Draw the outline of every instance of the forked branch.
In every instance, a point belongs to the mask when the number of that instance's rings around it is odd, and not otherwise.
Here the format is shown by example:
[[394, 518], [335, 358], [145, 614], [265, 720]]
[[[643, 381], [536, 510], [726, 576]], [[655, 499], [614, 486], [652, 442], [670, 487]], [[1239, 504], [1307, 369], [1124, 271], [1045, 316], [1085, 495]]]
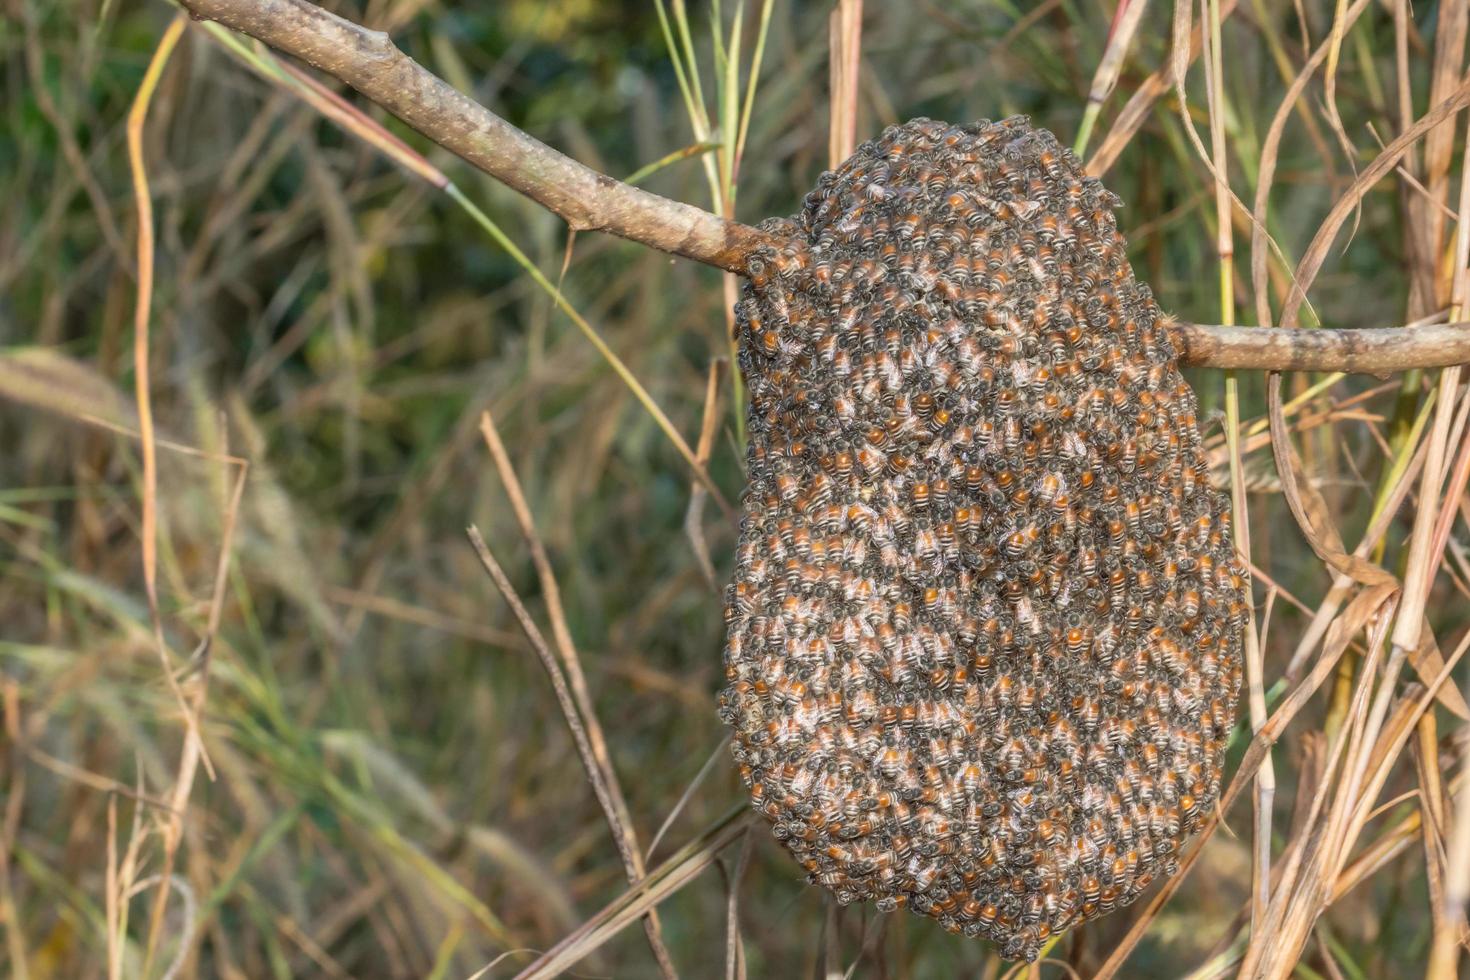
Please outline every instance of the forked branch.
[[[750, 252], [771, 239], [757, 229], [639, 189], [585, 167], [530, 136], [456, 90], [397, 49], [387, 34], [359, 26], [304, 0], [180, 0], [195, 18], [217, 22], [310, 64], [357, 90], [429, 139], [562, 217], [574, 229], [603, 231], [742, 275]], [[1175, 322], [1170, 329], [1183, 364], [1220, 368], [1339, 371], [1377, 374], [1415, 367], [1437, 367], [1470, 361], [1470, 324], [1355, 330], [1240, 328]]]

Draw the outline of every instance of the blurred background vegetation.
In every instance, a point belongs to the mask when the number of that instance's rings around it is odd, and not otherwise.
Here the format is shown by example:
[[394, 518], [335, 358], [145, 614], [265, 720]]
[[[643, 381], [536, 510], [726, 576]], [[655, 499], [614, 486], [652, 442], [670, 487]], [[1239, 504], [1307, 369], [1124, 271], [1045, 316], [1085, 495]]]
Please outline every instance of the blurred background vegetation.
[[[205, 758], [187, 798], [157, 950], [145, 965], [185, 740], [185, 719], [154, 644], [140, 545], [143, 490], [133, 358], [137, 218], [125, 146], [125, 118], [173, 7], [130, 0], [7, 0], [0, 39], [0, 738], [0, 975], [40, 977], [161, 974], [177, 961], [182, 976], [468, 976], [508, 950], [545, 950], [628, 887], [544, 671], [463, 535], [477, 524], [545, 630], [545, 596], [478, 425], [488, 409], [505, 440], [560, 586], [566, 616], [643, 847], [674, 813], [649, 862], [656, 865], [744, 801], [713, 706], [721, 678], [721, 596], [735, 529], [711, 503], [698, 518], [715, 570], [709, 582], [686, 526], [692, 480], [678, 452], [582, 333], [460, 207], [318, 113], [196, 24], [186, 30], [151, 103], [144, 143], [158, 230], [149, 376], [158, 439], [159, 599], [171, 671], [196, 704]], [[403, 50], [510, 121], [594, 168], [623, 178], [697, 142], [656, 6], [641, 2], [352, 0], [329, 7], [391, 35]], [[917, 114], [963, 122], [1022, 113], [1073, 142], [1115, 10], [1111, 2], [868, 2], [863, 26], [858, 138]], [[569, 236], [560, 221], [387, 119], [503, 227], [620, 355], [691, 445], [698, 439], [711, 362], [726, 356], [728, 296], [718, 273], [606, 236]], [[985, 944], [949, 936], [928, 921], [851, 909], [836, 917], [760, 826], [659, 907], [666, 942], [684, 977], [724, 975], [730, 883], [751, 976], [804, 976], [856, 962], [858, 976], [995, 976], [1004, 970]], [[1394, 3], [1372, 4], [1342, 40], [1331, 98], [1314, 78], [1280, 148], [1269, 227], [1289, 260], [1300, 256], [1331, 203], [1402, 126], [1398, 92], [1426, 111], [1443, 3], [1419, 2], [1407, 20], [1407, 58], [1395, 54]], [[1206, 323], [1221, 316], [1213, 186], [1166, 92], [1107, 172], [1138, 269], [1167, 310]], [[828, 160], [828, 3], [774, 2], [733, 207], [743, 222], [794, 212]], [[1229, 164], [1237, 192], [1249, 202], [1266, 127], [1292, 76], [1331, 30], [1338, 3], [1223, 3]], [[1299, 976], [1386, 977], [1421, 968], [1431, 936], [1423, 849], [1415, 839], [1324, 916]], [[1335, 326], [1391, 326], [1433, 311], [1410, 297], [1409, 183], [1391, 179], [1368, 194], [1310, 295], [1317, 318]], [[1345, 380], [1315, 396], [1325, 410], [1371, 388], [1378, 393], [1302, 438], [1309, 471], [1352, 546], [1422, 392], [1367, 377]], [[1250, 884], [1249, 808], [1242, 806], [1148, 933], [1126, 976], [1179, 977], [1231, 943]], [[1330, 581], [1277, 495], [1268, 448], [1248, 452], [1254, 564], [1276, 582], [1265, 649], [1267, 681], [1279, 676]], [[743, 87], [763, 5], [695, 2], [687, 10], [707, 97], [718, 91], [712, 29], [728, 41], [740, 16]], [[1148, 8], [1091, 141], [1097, 147], [1124, 101], [1166, 60], [1172, 11]], [[1352, 689], [1351, 673], [1308, 706], [1278, 750], [1277, 833], [1291, 826], [1300, 738], [1327, 729]], [[580, 964], [580, 976], [655, 976], [647, 941], [634, 926]], [[1136, 907], [1075, 931], [1052, 952], [1086, 975], [1126, 930]], [[743, 483], [729, 386], [722, 387], [708, 469], [731, 501]], [[697, 150], [643, 178], [655, 192], [711, 207], [705, 159]], [[1462, 561], [1434, 592], [1431, 619], [1448, 651], [1468, 620]], [[1370, 835], [1403, 819], [1416, 776], [1406, 753]], [[1223, 406], [1221, 374], [1193, 376], [1206, 412]], [[221, 453], [250, 461], [239, 511], [228, 520], [234, 468]], [[1263, 379], [1241, 377], [1244, 416], [1263, 413]], [[1243, 320], [1254, 307], [1244, 258], [1233, 277]], [[1412, 507], [1390, 534], [1384, 565], [1396, 569]], [[117, 910], [112, 877], [128, 870], [141, 889]], [[509, 977], [532, 956], [517, 952], [487, 974]], [[1445, 742], [1446, 779], [1460, 770], [1458, 740]], [[1206, 131], [1198, 67], [1190, 104]], [[232, 533], [219, 597], [215, 572]]]

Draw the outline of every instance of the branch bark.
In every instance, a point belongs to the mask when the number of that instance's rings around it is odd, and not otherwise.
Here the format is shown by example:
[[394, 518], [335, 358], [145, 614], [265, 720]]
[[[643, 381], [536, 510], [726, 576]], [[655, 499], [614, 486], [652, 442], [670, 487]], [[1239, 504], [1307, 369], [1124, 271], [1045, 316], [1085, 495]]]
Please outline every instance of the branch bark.
[[1470, 361], [1470, 322], [1437, 325], [1352, 329], [1306, 329], [1205, 325], [1176, 321], [1168, 329], [1182, 364], [1223, 369], [1253, 369], [1283, 371], [1337, 371], [1349, 373], [1380, 374], [1410, 369], [1449, 366]]
[[[627, 185], [583, 166], [518, 129], [453, 88], [397, 49], [387, 34], [362, 27], [304, 0], [179, 0], [195, 18], [215, 21], [312, 65], [353, 88], [426, 137], [562, 217], [573, 229], [602, 231], [742, 275], [751, 250], [774, 241], [759, 230]], [[1183, 364], [1216, 368], [1338, 371], [1379, 374], [1414, 367], [1437, 367], [1470, 361], [1470, 324], [1353, 330], [1244, 328], [1174, 322], [1170, 329]]]
[[182, 5], [197, 19], [215, 21], [308, 63], [357, 90], [423, 135], [565, 219], [573, 229], [604, 231], [733, 272], [744, 273], [746, 254], [769, 239], [756, 229], [641, 190], [585, 167], [518, 129], [444, 82], [397, 49], [387, 34], [362, 27], [303, 0], [182, 0]]

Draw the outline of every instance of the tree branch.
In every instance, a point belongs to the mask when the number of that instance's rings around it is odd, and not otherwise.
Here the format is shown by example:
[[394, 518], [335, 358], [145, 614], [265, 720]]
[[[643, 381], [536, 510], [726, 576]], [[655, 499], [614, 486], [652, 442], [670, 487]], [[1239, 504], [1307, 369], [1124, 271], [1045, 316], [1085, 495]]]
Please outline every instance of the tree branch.
[[1182, 364], [1223, 369], [1253, 369], [1283, 371], [1337, 371], [1349, 373], [1382, 374], [1414, 368], [1442, 367], [1470, 361], [1470, 323], [1355, 329], [1303, 329], [1206, 325], [1177, 321], [1169, 324], [1169, 332]]
[[747, 253], [769, 239], [754, 228], [725, 220], [703, 210], [637, 189], [579, 164], [518, 129], [453, 88], [397, 49], [387, 34], [362, 27], [303, 0], [182, 0], [182, 4], [196, 19], [211, 20], [252, 37], [312, 65], [353, 88], [441, 146], [564, 218], [573, 229], [604, 231], [733, 272], [743, 272]]
[[[385, 33], [366, 29], [304, 0], [179, 0], [195, 18], [217, 22], [311, 64], [361, 93], [437, 144], [554, 212], [576, 230], [599, 230], [742, 275], [750, 251], [773, 240], [759, 230], [627, 185], [581, 165], [518, 129], [452, 87], [400, 52]], [[1183, 364], [1219, 368], [1338, 371], [1376, 373], [1470, 362], [1470, 324], [1354, 330], [1241, 328], [1175, 322], [1169, 327]]]

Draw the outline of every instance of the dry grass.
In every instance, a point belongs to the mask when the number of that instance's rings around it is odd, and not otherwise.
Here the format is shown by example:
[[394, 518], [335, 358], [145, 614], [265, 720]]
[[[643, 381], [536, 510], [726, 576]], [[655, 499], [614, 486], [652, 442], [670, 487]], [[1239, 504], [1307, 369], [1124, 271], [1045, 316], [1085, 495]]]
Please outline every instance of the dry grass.
[[[1015, 969], [923, 920], [829, 907], [746, 812], [712, 704], [719, 683], [720, 601], [740, 484], [741, 390], [727, 372], [733, 279], [606, 239], [568, 236], [558, 221], [266, 52], [211, 28], [172, 29], [166, 6], [13, 0], [0, 27], [0, 187], [0, 797], [0, 974], [17, 977], [658, 975], [1288, 977], [1456, 976], [1470, 885], [1463, 653], [1470, 644], [1470, 398], [1457, 367], [1390, 379], [1196, 375], [1219, 484], [1230, 488], [1256, 587], [1247, 687], [1222, 806], [1176, 877], [1143, 903], [1059, 938], [1040, 967]], [[1167, 309], [1197, 321], [1359, 326], [1468, 318], [1470, 189], [1466, 5], [1353, 2], [1011, 3], [643, 5], [505, 3], [486, 10], [373, 0], [342, 12], [395, 35], [421, 62], [588, 164], [746, 221], [790, 212], [832, 154], [912, 114], [964, 120], [1026, 111], [1080, 149], [1124, 200], [1134, 264]]]

